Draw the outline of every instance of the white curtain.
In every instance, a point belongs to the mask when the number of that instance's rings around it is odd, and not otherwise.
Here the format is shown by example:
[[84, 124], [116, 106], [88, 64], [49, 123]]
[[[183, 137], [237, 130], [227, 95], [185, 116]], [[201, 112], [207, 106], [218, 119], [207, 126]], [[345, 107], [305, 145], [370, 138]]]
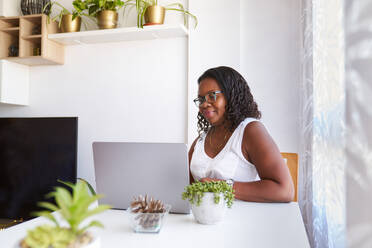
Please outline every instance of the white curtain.
[[301, 134], [302, 140], [300, 150], [300, 169], [299, 202], [311, 246], [319, 248], [334, 247], [345, 247], [345, 125], [345, 95], [344, 72], [344, 52], [343, 9], [342, 0], [302, 0], [302, 24], [303, 30], [302, 35], [303, 39], [302, 46], [302, 99]]
[[357, 248], [372, 248], [372, 110], [372, 12], [372, 0], [345, 0], [345, 7], [346, 59], [346, 69], [347, 113], [346, 117], [347, 131], [347, 144], [346, 148], [347, 160], [347, 236], [348, 247]]

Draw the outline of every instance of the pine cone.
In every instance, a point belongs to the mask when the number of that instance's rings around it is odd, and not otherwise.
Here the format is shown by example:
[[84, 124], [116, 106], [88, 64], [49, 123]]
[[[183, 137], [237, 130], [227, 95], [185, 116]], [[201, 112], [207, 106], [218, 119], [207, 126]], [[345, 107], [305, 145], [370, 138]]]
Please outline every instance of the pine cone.
[[147, 195], [144, 197], [141, 195], [136, 198], [137, 197], [132, 198], [135, 199], [131, 202], [131, 206], [130, 204], [133, 213], [163, 213], [165, 212], [165, 208], [163, 203], [159, 200], [155, 200], [151, 197], [149, 201]]
[[139, 220], [139, 225], [146, 229], [147, 228], [151, 228], [155, 227], [159, 225], [160, 215], [161, 213], [165, 213], [166, 211], [164, 204], [159, 200], [156, 200], [151, 197], [149, 200], [147, 195], [144, 197], [141, 195], [136, 198], [135, 196], [130, 206], [133, 213], [138, 213], [138, 216], [135, 217], [136, 220]]

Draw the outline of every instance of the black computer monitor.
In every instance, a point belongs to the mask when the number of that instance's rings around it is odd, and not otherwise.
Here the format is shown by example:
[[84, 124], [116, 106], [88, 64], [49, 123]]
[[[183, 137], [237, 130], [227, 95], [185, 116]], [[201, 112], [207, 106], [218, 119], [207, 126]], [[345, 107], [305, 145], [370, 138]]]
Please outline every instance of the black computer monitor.
[[54, 189], [55, 186], [62, 186], [57, 180], [67, 181], [75, 183], [77, 171], [77, 149], [78, 121], [77, 117], [65, 117], [49, 118], [0, 118], [0, 219], [22, 219], [26, 220], [33, 217], [29, 214], [34, 211], [41, 210], [37, 206], [37, 202], [46, 200], [45, 195]]

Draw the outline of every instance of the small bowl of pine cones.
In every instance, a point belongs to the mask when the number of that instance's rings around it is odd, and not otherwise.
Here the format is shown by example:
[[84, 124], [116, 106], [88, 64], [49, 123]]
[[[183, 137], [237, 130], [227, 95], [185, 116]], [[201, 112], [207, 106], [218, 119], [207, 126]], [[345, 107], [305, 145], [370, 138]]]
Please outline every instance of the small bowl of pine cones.
[[129, 214], [134, 232], [159, 233], [160, 230], [164, 222], [165, 216], [168, 214], [171, 207], [169, 204], [164, 204], [162, 201], [154, 199], [151, 197], [145, 196], [145, 198], [141, 195], [137, 197], [134, 197], [129, 208], [126, 210]]

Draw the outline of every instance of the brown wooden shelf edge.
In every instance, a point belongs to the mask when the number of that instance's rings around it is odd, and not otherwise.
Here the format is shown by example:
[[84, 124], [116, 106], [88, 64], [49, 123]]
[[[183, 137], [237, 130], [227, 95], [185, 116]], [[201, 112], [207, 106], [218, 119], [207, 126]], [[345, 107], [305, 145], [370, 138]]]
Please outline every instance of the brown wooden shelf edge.
[[15, 62], [21, 64], [30, 66], [49, 65], [63, 65], [63, 63], [55, 61], [53, 61], [49, 58], [43, 57], [45, 56], [26, 56], [24, 57], [11, 57], [1, 58], [3, 59], [10, 60], [8, 61]]
[[22, 36], [21, 39], [31, 40], [34, 39], [41, 39], [42, 37], [42, 35], [40, 34], [38, 35], [32, 35]]
[[0, 31], [5, 31], [18, 30], [21, 28], [17, 27], [11, 27], [9, 28], [1, 28]]
[[[61, 45], [47, 38], [48, 34], [59, 33], [58, 24], [55, 22], [47, 22], [47, 16], [43, 14], [35, 14], [37, 15], [32, 15], [13, 17], [0, 17], [0, 59], [4, 59], [21, 64], [32, 66], [43, 65], [57, 65], [64, 64], [64, 47]], [[9, 57], [9, 49], [11, 46], [18, 47], [17, 57]], [[41, 54], [38, 56], [33, 56], [33, 54]]]

